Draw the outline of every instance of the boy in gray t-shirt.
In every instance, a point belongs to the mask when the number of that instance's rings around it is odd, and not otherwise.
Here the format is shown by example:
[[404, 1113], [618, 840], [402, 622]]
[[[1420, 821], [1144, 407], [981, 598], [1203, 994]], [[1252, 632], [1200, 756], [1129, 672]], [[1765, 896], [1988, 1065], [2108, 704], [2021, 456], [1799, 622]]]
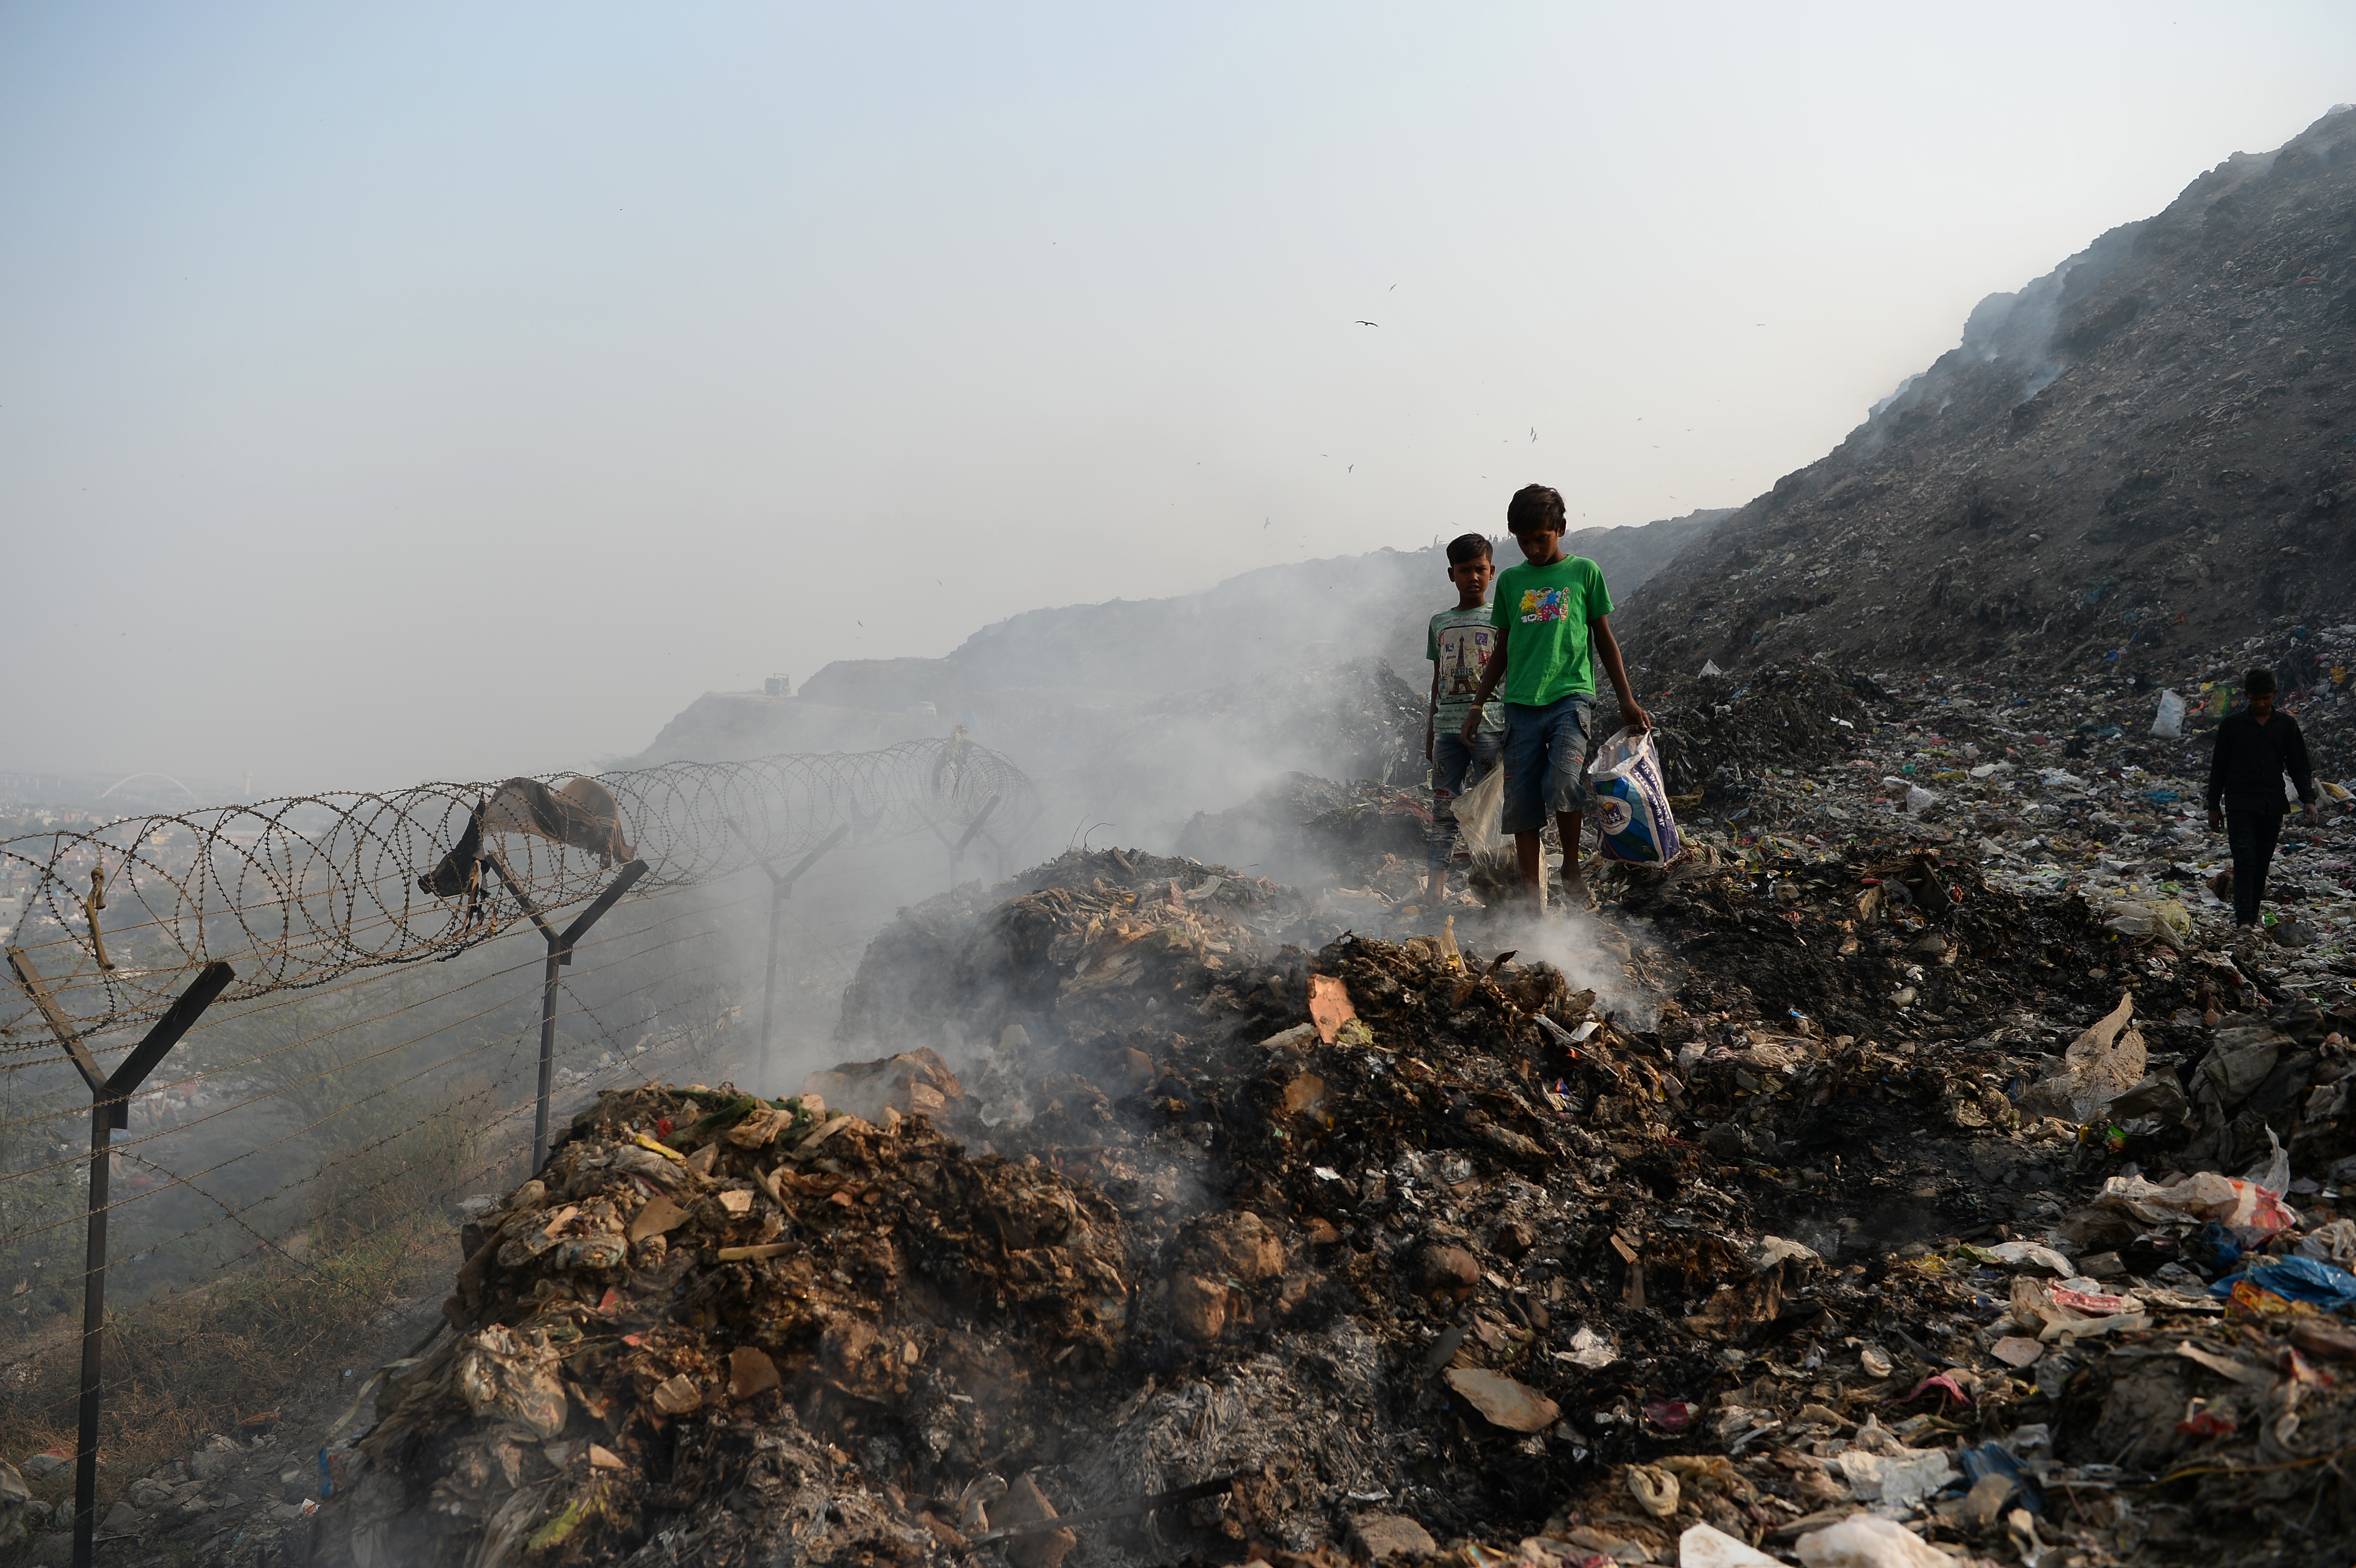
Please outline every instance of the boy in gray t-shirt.
[[1504, 716], [1501, 709], [1485, 713], [1470, 743], [1461, 735], [1497, 635], [1485, 598], [1494, 573], [1491, 545], [1483, 535], [1467, 533], [1447, 546], [1448, 575], [1460, 594], [1456, 608], [1433, 615], [1428, 628], [1427, 656], [1434, 665], [1424, 753], [1434, 763], [1432, 825], [1428, 839], [1429, 900], [1437, 906], [1445, 897], [1447, 872], [1461, 837], [1451, 802], [1497, 764], [1503, 740]]

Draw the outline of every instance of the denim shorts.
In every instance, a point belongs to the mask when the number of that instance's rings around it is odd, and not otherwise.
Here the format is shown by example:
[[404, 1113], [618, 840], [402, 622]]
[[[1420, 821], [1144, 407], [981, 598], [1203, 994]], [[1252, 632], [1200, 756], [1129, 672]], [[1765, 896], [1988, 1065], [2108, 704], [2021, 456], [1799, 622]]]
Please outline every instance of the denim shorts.
[[1501, 831], [1511, 834], [1543, 830], [1552, 815], [1585, 810], [1591, 797], [1583, 777], [1589, 727], [1594, 698], [1572, 694], [1543, 707], [1506, 704], [1503, 758], [1505, 773]]
[[1502, 731], [1483, 730], [1469, 746], [1454, 730], [1434, 735], [1432, 789], [1432, 825], [1427, 838], [1428, 863], [1434, 867], [1447, 865], [1453, 857], [1460, 835], [1452, 809], [1452, 800], [1487, 774], [1499, 760], [1503, 744]]

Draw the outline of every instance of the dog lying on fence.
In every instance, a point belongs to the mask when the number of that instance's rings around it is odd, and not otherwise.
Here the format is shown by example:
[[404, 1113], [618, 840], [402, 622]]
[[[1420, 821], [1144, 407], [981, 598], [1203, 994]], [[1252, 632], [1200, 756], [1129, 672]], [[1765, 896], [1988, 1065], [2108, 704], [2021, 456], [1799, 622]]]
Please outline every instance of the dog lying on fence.
[[475, 807], [458, 841], [433, 869], [418, 879], [421, 891], [443, 898], [465, 895], [467, 925], [481, 917], [485, 869], [498, 867], [486, 845], [487, 837], [519, 832], [598, 855], [601, 870], [634, 859], [614, 796], [590, 776], [575, 776], [559, 791], [531, 778], [512, 777]]

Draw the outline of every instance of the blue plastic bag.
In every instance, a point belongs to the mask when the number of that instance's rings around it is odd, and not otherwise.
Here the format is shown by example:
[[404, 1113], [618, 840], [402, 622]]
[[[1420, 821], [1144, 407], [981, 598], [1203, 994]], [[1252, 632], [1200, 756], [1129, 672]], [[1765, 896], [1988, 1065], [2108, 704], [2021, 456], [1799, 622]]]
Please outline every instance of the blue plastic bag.
[[1602, 852], [1607, 858], [1631, 863], [1666, 865], [1683, 851], [1650, 731], [1635, 735], [1623, 729], [1607, 741], [1587, 770]]
[[1962, 1468], [1966, 1488], [1991, 1474], [2004, 1476], [2016, 1485], [2019, 1505], [2034, 1515], [2043, 1512], [2043, 1499], [2040, 1490], [2017, 1457], [2003, 1445], [1992, 1442], [1976, 1448], [1959, 1449], [1954, 1456]]
[[2211, 1286], [2212, 1296], [2228, 1296], [2235, 1281], [2245, 1278], [2260, 1288], [2289, 1300], [2309, 1303], [2334, 1311], [2356, 1303], [2356, 1275], [2322, 1261], [2297, 1255], [2257, 1259], [2234, 1276], [2220, 1280]]

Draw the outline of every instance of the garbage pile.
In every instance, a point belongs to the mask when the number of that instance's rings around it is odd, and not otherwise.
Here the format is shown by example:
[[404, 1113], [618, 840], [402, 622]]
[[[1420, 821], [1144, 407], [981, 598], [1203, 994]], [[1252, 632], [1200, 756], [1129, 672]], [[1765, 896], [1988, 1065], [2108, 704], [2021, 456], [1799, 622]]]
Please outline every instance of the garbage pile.
[[[1876, 677], [1850, 682], [1848, 692], [1877, 692], [1832, 747], [1714, 769], [1701, 798], [1685, 797], [1687, 836], [1700, 854], [1788, 872], [1913, 845], [1934, 847], [1947, 861], [1973, 863], [1987, 889], [2024, 897], [2018, 908], [2090, 911], [2114, 951], [2076, 972], [2140, 968], [2179, 987], [2195, 1016], [2264, 1008], [2294, 996], [2327, 1003], [2348, 997], [2356, 971], [2356, 795], [2330, 773], [2330, 758], [2354, 756], [2343, 666], [2334, 664], [2284, 706], [2299, 719], [2317, 763], [2323, 825], [2286, 821], [2268, 886], [2263, 940], [2243, 941], [2232, 927], [2230, 860], [2223, 837], [2208, 832], [2204, 801], [2213, 729], [2236, 697], [2244, 650], [2220, 651], [2181, 691], [2124, 678], [2047, 689], [1990, 681]], [[1727, 681], [1713, 677], [1679, 685], [1664, 703], [1663, 763], [1674, 779], [1687, 764], [1675, 720]], [[1776, 699], [1737, 686], [1716, 706], [1732, 710], [1719, 720], [1768, 739], [1783, 733]], [[1712, 746], [1739, 747], [1740, 734], [1718, 733]]]
[[[1772, 765], [1819, 764], [1855, 746], [1870, 717], [1865, 700], [1891, 701], [1890, 696], [1864, 677], [1842, 677], [1816, 666], [1773, 667], [1736, 679], [1711, 669], [1690, 681], [1676, 683], [1647, 699], [1667, 784], [1690, 803], [1745, 798], [1743, 777]], [[1618, 720], [1607, 703], [1596, 727], [1608, 731]]]
[[2333, 412], [2351, 326], [2340, 303], [2355, 277], [2340, 218], [2356, 197], [2356, 121], [2338, 108], [2276, 151], [2234, 157], [2193, 179], [2160, 214], [2114, 229], [2016, 293], [1990, 295], [1971, 311], [1957, 347], [1909, 379], [1831, 453], [1793, 473], [1695, 541], [1622, 603], [1620, 635], [1633, 659], [1657, 667], [1697, 671], [1708, 658], [1746, 677], [1761, 664], [1823, 658], [1838, 666], [2016, 668], [2031, 680], [2175, 667], [2185, 646], [2249, 637], [2283, 614], [2313, 625], [2345, 622], [2356, 588], [2356, 556], [2343, 545], [2346, 449]]
[[1602, 911], [1559, 917], [1646, 1005], [1633, 1009], [1502, 946], [1504, 914], [1406, 935], [1297, 940], [1318, 921], [1309, 896], [1215, 866], [1122, 851], [1075, 852], [1001, 888], [908, 911], [862, 965], [845, 1032], [884, 1048], [789, 1085], [648, 1088], [601, 1097], [538, 1175], [477, 1221], [439, 1347], [392, 1377], [317, 1526], [323, 1563], [738, 1561], [1316, 1563], [1451, 1556], [1451, 1562], [1890, 1564], [1939, 1568], [1944, 1552], [2011, 1563], [2340, 1562], [2356, 1514], [2340, 1473], [2355, 1405], [2356, 1219], [2339, 1212], [2356, 1171], [2349, 1008], [2267, 997], [2197, 961], [2153, 976], [2149, 945], [2108, 929], [2093, 906], [2002, 890], [1944, 840], [1808, 859], [1738, 844], [1609, 885]]
[[[915, 1474], [976, 1476], [1001, 1453], [1031, 1451], [1087, 1417], [1097, 1387], [1123, 1356], [1133, 1288], [1119, 1214], [1098, 1194], [1033, 1163], [970, 1158], [926, 1122], [884, 1107], [874, 1123], [798, 1096], [775, 1103], [723, 1090], [650, 1088], [601, 1095], [541, 1171], [483, 1219], [445, 1311], [454, 1332], [379, 1396], [380, 1419], [346, 1458], [322, 1562], [609, 1562], [650, 1541], [709, 1562], [793, 1551], [814, 1537], [899, 1561], [924, 1555], [962, 1514], [952, 1501], [930, 1518], [893, 1483]], [[997, 1495], [1001, 1521], [1022, 1516]]]

